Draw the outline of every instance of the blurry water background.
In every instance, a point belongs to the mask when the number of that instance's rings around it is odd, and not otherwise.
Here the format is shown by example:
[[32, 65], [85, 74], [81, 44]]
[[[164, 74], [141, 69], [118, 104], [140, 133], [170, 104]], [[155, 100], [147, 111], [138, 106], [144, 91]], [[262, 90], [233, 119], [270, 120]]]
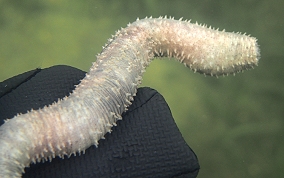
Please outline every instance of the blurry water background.
[[201, 169], [198, 177], [225, 178], [244, 178], [248, 177], [257, 178], [276, 178], [284, 176], [284, 144], [283, 140], [284, 132], [284, 84], [283, 80], [284, 58], [284, 0], [277, 0], [213, 0], [182, 0], [178, 1], [162, 0], [150, 0], [140, 1], [126, 0], [122, 1], [110, 0], [48, 0], [44, 1], [32, 0], [0, 0], [0, 81], [35, 68], [44, 68], [60, 64], [69, 65], [87, 71], [107, 40], [117, 30], [121, 27], [125, 27], [127, 23], [135, 21], [137, 17], [142, 18], [149, 16], [157, 17], [166, 15], [200, 22], [229, 31], [237, 31], [249, 34], [258, 38], [261, 51], [261, 59], [258, 67], [253, 70], [232, 76], [217, 79], [196, 74], [173, 60], [155, 60], [147, 70], [143, 82], [143, 86], [149, 86], [156, 89], [164, 96], [170, 107], [176, 122], [186, 141], [198, 156], [201, 165]]

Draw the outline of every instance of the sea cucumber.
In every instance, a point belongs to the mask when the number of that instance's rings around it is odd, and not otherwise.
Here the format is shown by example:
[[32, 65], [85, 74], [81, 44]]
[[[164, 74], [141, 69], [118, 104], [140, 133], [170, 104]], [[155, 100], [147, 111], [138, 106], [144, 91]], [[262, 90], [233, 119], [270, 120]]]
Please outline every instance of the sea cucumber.
[[50, 160], [56, 156], [60, 157], [83, 152], [92, 145], [98, 146], [98, 140], [104, 137], [105, 133], [110, 132], [116, 121], [122, 119], [121, 115], [132, 102], [137, 90], [137, 86], [141, 83], [142, 75], [153, 58], [158, 57], [173, 57], [194, 71], [208, 75], [215, 76], [231, 74], [252, 68], [258, 64], [259, 56], [259, 50], [256, 38], [236, 33], [229, 33], [208, 28], [203, 25], [193, 24], [188, 21], [161, 18], [149, 18], [138, 20], [117, 32], [108, 42], [91, 67], [89, 72], [69, 97], [38, 110], [32, 110], [25, 114], [19, 114], [13, 118], [6, 121], [0, 128], [0, 177], [20, 177], [26, 167], [33, 163], [44, 160]]

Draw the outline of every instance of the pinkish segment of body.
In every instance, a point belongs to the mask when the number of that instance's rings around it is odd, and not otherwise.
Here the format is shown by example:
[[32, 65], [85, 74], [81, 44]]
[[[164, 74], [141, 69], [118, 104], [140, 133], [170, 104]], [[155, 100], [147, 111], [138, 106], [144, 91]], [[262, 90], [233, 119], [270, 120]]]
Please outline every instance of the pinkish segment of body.
[[43, 160], [50, 160], [56, 156], [60, 157], [83, 152], [92, 145], [98, 145], [98, 141], [114, 126], [117, 120], [121, 119], [121, 115], [132, 102], [145, 70], [154, 57], [173, 57], [194, 71], [208, 75], [215, 76], [231, 74], [252, 68], [257, 65], [259, 58], [259, 51], [256, 38], [236, 33], [228, 33], [185, 21], [162, 18], [150, 19], [138, 20], [122, 30], [117, 32], [113, 38], [109, 40], [102, 52], [98, 55], [89, 72], [70, 96], [40, 110], [34, 110], [24, 114], [20, 114], [8, 120], [0, 128], [0, 177], [21, 177], [25, 167]]

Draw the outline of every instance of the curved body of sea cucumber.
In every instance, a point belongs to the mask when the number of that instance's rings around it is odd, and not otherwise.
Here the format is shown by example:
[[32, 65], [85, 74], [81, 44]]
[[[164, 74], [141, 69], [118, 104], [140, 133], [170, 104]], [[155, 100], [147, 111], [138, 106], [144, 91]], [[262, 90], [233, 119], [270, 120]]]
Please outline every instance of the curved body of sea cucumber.
[[241, 71], [257, 65], [259, 56], [258, 46], [255, 38], [233, 33], [222, 32], [184, 21], [162, 18], [154, 19], [150, 18], [136, 21], [120, 31], [109, 41], [101, 53], [97, 56], [97, 60], [92, 66], [89, 72], [69, 97], [42, 109], [15, 116], [0, 127], [0, 177], [20, 177], [25, 167], [29, 166], [31, 162], [51, 159], [55, 157], [80, 153], [92, 145], [97, 145], [99, 139], [103, 138], [104, 134], [111, 131], [111, 128], [131, 103], [136, 92], [137, 86], [140, 84], [143, 72], [154, 57], [174, 57], [193, 70], [208, 75], [218, 76]]

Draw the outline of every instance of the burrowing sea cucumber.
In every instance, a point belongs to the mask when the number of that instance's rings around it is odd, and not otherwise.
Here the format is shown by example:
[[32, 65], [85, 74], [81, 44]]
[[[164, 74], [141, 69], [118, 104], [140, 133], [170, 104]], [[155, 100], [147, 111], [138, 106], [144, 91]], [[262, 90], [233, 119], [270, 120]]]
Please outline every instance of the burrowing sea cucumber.
[[110, 132], [112, 126], [121, 118], [121, 114], [125, 111], [132, 101], [145, 69], [154, 57], [173, 57], [194, 71], [212, 76], [225, 75], [252, 68], [257, 65], [259, 58], [259, 51], [256, 38], [251, 37], [236, 33], [229, 33], [212, 29], [185, 21], [162, 18], [154, 19], [150, 18], [136, 21], [125, 28], [117, 32], [113, 38], [109, 40], [102, 52], [97, 56], [97, 60], [91, 67], [89, 72], [70, 96], [42, 109], [30, 111], [26, 114], [20, 114], [9, 120], [0, 127], [0, 177], [20, 177], [25, 167], [29, 166], [31, 162], [35, 162], [43, 160], [50, 160], [56, 156], [62, 156], [83, 152], [92, 145], [97, 145], [99, 140], [104, 136], [106, 132]]

